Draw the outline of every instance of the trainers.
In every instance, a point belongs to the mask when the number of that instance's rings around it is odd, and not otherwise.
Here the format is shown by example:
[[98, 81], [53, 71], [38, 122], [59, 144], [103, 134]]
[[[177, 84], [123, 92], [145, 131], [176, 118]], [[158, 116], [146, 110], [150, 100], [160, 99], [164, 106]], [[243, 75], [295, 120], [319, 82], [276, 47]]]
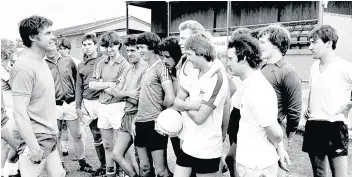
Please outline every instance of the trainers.
[[18, 170], [17, 169], [17, 174], [13, 175], [8, 175], [8, 177], [21, 177], [20, 171]]
[[223, 165], [222, 169], [222, 173], [226, 173], [228, 170], [228, 169], [227, 165]]
[[94, 173], [95, 172], [91, 166], [91, 165], [88, 164], [88, 163], [84, 163], [80, 165], [80, 169], [78, 170], [83, 171], [89, 173]]
[[91, 176], [95, 177], [104, 176], [106, 173], [106, 166], [101, 166], [100, 168], [96, 170], [94, 174]]
[[62, 156], [68, 156], [68, 154], [69, 156], [68, 151], [64, 152], [62, 152]]

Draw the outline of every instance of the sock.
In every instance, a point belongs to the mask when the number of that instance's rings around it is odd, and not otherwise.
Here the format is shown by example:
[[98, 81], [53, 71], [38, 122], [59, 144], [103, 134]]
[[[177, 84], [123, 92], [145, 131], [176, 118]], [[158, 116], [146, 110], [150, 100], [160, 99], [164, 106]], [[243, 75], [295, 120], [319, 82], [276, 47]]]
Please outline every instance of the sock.
[[105, 153], [105, 149], [104, 149], [102, 141], [99, 143], [95, 143], [95, 147], [97, 154], [99, 160], [101, 164], [101, 166], [105, 166], [106, 164]]
[[7, 165], [8, 169], [8, 175], [16, 175], [18, 172], [18, 163], [9, 163], [9, 161]]
[[1, 171], [1, 177], [2, 177], [6, 176], [4, 174], [4, 168], [2, 168]]
[[82, 166], [86, 164], [86, 162], [85, 158], [81, 158], [83, 159], [78, 160], [80, 166]]
[[115, 171], [115, 167], [107, 167], [106, 170], [106, 174], [115, 174], [116, 172]]
[[69, 142], [67, 141], [61, 141], [62, 151], [63, 152], [68, 152], [68, 146]]

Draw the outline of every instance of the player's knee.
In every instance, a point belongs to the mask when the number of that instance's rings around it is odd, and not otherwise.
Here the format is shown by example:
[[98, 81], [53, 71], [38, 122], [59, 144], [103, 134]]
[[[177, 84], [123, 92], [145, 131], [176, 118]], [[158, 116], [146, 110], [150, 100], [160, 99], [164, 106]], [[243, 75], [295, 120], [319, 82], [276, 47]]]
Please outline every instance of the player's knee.
[[113, 143], [111, 142], [105, 142], [103, 143], [104, 145], [104, 149], [107, 151], [113, 151]]
[[123, 156], [123, 152], [120, 150], [115, 151], [115, 149], [113, 153], [113, 158], [116, 162], [120, 163], [121, 161], [124, 157]]
[[73, 136], [74, 141], [78, 141], [82, 140], [82, 133], [80, 132], [76, 134]]

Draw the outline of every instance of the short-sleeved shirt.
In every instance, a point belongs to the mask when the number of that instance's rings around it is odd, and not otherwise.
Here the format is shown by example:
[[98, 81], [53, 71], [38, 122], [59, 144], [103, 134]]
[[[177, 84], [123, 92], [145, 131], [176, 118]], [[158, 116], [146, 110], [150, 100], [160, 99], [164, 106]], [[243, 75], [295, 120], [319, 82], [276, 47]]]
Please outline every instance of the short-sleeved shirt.
[[186, 93], [188, 93], [190, 102], [195, 101], [202, 101], [202, 103], [214, 109], [204, 123], [198, 126], [193, 120], [189, 118], [188, 114], [184, 112], [183, 116], [184, 118], [184, 123], [187, 127], [187, 131], [184, 132], [184, 141], [182, 148], [184, 152], [191, 156], [202, 159], [209, 159], [221, 157], [222, 147], [222, 125], [224, 105], [228, 92], [229, 88], [227, 76], [221, 71], [220, 66], [213, 64], [210, 70], [200, 77], [198, 79], [199, 73], [194, 72], [195, 76], [190, 78], [194, 79], [188, 81], [192, 84], [181, 85], [181, 89]]
[[[50, 70], [46, 62], [43, 58], [34, 58], [34, 56], [26, 51], [18, 58], [11, 71], [10, 78], [10, 83], [12, 90], [12, 94], [14, 98], [18, 96], [27, 97], [31, 99], [28, 106], [28, 113], [34, 133], [38, 133], [55, 134], [58, 132], [56, 116], [55, 115], [56, 110], [55, 93], [54, 80]], [[14, 118], [16, 119], [19, 113], [14, 110]]]
[[236, 162], [244, 166], [254, 169], [263, 169], [272, 165], [278, 162], [279, 157], [273, 144], [268, 139], [265, 128], [274, 125], [277, 121], [278, 108], [277, 103], [277, 97], [275, 92], [271, 85], [265, 77], [260, 71], [255, 71], [244, 80], [241, 91], [241, 102], [240, 109], [241, 117], [239, 125], [239, 131], [237, 137], [237, 141]]
[[[145, 73], [148, 68], [148, 66], [147, 64], [143, 62], [143, 63], [140, 67], [136, 69], [134, 65], [130, 67], [130, 68], [127, 73], [126, 78], [125, 87], [124, 85], [124, 90], [128, 91], [131, 90], [135, 90], [140, 91], [141, 87], [141, 81]], [[129, 112], [136, 111], [138, 110], [138, 106], [126, 101], [125, 106], [125, 112]], [[139, 100], [139, 97], [135, 97], [137, 98], [132, 98], [134, 99]]]
[[349, 101], [351, 97], [352, 83], [352, 63], [338, 57], [332, 61], [325, 71], [321, 72], [319, 68], [320, 60], [315, 61], [311, 68], [310, 76], [310, 80], [309, 84], [311, 89], [310, 101], [310, 105], [309, 105], [311, 113], [310, 121], [315, 120], [328, 121], [332, 122], [339, 121], [343, 121], [348, 125], [348, 119], [342, 114], [336, 114], [341, 107]]
[[[128, 61], [121, 55], [120, 55], [118, 59], [113, 62], [112, 66], [109, 62], [111, 57], [109, 57], [103, 60], [100, 60], [95, 69], [93, 73], [90, 81], [94, 81], [98, 82], [101, 80], [104, 82], [116, 82], [117, 85], [121, 80], [125, 81], [127, 72], [130, 67], [130, 65]], [[117, 103], [121, 101], [121, 99], [119, 99], [103, 91], [101, 92], [100, 93], [99, 100], [101, 104], [108, 104]]]
[[163, 109], [163, 104], [165, 93], [161, 85], [167, 82], [171, 82], [171, 78], [168, 71], [167, 67], [160, 61], [162, 60], [157, 60], [153, 65], [148, 68], [141, 82], [141, 88], [138, 106], [138, 111], [136, 117], [137, 122], [143, 122], [154, 121]]

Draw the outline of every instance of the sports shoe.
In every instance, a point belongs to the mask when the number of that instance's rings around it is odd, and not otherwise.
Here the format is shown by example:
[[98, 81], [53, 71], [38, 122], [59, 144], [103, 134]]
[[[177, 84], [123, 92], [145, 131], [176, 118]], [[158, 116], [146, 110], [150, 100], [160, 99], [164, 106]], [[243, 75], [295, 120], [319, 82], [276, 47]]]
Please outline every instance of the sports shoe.
[[78, 170], [83, 171], [89, 173], [94, 173], [95, 172], [93, 168], [92, 168], [90, 164], [89, 166], [89, 164], [85, 162], [85, 163], [80, 164], [80, 169]]
[[8, 175], [8, 177], [21, 177], [20, 171], [18, 170], [17, 169], [17, 174], [13, 175]]
[[106, 166], [104, 166], [106, 165], [102, 166], [98, 169], [96, 170], [94, 174], [92, 174], [93, 177], [97, 177], [104, 176], [106, 173]]
[[68, 151], [64, 152], [62, 152], [62, 156], [68, 156], [68, 154], [69, 156]]

